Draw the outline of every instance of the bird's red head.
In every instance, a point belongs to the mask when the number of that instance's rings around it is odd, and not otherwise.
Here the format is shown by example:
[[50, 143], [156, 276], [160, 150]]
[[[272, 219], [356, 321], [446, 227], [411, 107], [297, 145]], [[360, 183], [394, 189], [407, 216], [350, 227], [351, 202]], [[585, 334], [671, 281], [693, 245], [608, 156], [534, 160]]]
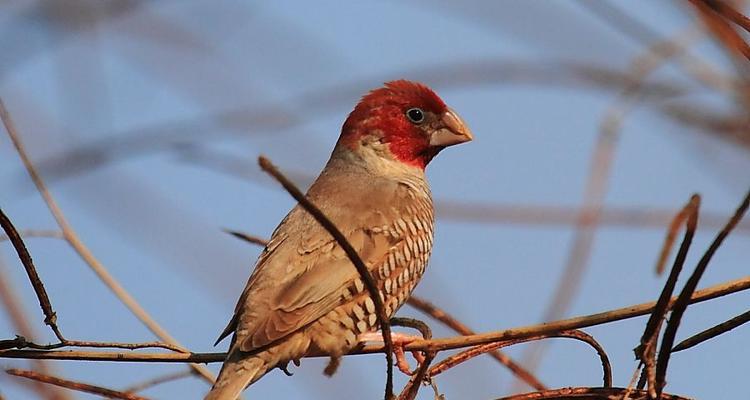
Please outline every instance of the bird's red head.
[[460, 117], [453, 111], [428, 87], [422, 84], [405, 80], [386, 82], [384, 87], [376, 89], [365, 95], [350, 114], [343, 126], [339, 143], [354, 151], [360, 151], [365, 147], [371, 148], [380, 156], [394, 159], [423, 169], [436, 154], [445, 147], [471, 140], [473, 135]]

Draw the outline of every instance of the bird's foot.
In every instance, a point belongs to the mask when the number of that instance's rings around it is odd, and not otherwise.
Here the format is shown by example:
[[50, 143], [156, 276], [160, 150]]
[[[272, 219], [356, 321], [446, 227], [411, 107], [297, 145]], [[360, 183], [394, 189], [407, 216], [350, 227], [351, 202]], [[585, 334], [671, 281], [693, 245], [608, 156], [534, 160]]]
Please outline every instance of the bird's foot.
[[[413, 375], [416, 372], [411, 370], [408, 362], [405, 356], [404, 346], [405, 346], [414, 341], [424, 339], [420, 336], [406, 334], [392, 331], [391, 336], [393, 344], [393, 352], [396, 358], [396, 365], [400, 371], [409, 376]], [[358, 335], [358, 339], [359, 343], [374, 342], [384, 343], [382, 333], [378, 331], [379, 332], [370, 332]], [[412, 355], [416, 360], [419, 366], [424, 360], [424, 355], [418, 351], [411, 351]]]

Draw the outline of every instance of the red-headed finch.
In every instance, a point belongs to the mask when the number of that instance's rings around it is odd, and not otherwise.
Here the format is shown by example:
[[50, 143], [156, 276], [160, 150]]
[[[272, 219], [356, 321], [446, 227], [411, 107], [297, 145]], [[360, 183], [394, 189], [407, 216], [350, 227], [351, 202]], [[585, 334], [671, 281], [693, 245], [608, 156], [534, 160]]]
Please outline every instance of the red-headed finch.
[[[423, 274], [432, 249], [434, 216], [430, 190], [423, 169], [445, 147], [472, 140], [472, 134], [460, 117], [452, 110], [426, 85], [399, 79], [366, 94], [350, 114], [327, 164], [305, 195], [343, 232], [368, 267], [376, 283], [389, 317], [405, 302]], [[285, 368], [290, 361], [297, 361], [311, 352], [324, 352], [335, 359], [350, 351], [359, 343], [358, 336], [378, 329], [375, 306], [357, 271], [333, 237], [300, 206], [296, 206], [280, 223], [260, 257], [237, 304], [234, 315], [219, 340], [234, 332], [230, 349], [217, 381], [205, 399], [234, 400], [247, 387], [275, 367]]]

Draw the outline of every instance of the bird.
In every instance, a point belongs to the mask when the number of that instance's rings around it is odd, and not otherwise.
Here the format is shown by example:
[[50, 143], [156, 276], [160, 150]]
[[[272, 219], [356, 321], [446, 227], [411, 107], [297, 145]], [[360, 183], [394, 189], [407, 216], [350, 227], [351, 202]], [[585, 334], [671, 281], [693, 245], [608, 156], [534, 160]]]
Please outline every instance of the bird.
[[[407, 80], [394, 80], [366, 93], [348, 116], [328, 161], [305, 195], [314, 204], [337, 226], [364, 262], [375, 282], [388, 319], [403, 305], [423, 275], [432, 250], [434, 225], [434, 212], [430, 188], [425, 176], [425, 168], [439, 152], [447, 147], [473, 140], [473, 134], [461, 117], [425, 84]], [[302, 206], [296, 205], [280, 223], [260, 255], [235, 308], [234, 314], [216, 344], [232, 334], [230, 347], [218, 377], [204, 400], [235, 400], [250, 385], [276, 367], [285, 371], [289, 362], [299, 365], [299, 359], [313, 353], [330, 355], [331, 364], [356, 347], [362, 335], [371, 334], [379, 328], [375, 306], [357, 270], [331, 235]]]

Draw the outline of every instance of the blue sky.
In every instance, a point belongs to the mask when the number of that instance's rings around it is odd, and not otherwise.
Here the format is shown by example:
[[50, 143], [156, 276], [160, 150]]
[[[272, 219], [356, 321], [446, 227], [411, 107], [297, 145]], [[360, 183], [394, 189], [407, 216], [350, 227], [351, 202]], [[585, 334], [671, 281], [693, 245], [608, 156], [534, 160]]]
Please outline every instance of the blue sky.
[[[325, 163], [345, 117], [363, 93], [389, 79], [408, 78], [429, 83], [471, 125], [476, 141], [444, 151], [427, 169], [435, 200], [474, 209], [479, 206], [577, 207], [582, 201], [597, 137], [605, 114], [615, 105], [622, 87], [611, 77], [593, 80], [590, 68], [624, 74], [646, 49], [574, 1], [376, 2], [218, 2], [172, 1], [52, 2], [6, 1], [0, 14], [0, 92], [32, 156], [76, 231], [108, 269], [166, 329], [193, 351], [208, 351], [226, 323], [259, 251], [221, 232], [226, 227], [267, 237], [294, 201], [256, 167], [256, 157], [262, 153], [304, 185]], [[564, 224], [524, 224], [491, 217], [479, 222], [457, 218], [450, 207], [439, 207], [435, 247], [429, 270], [415, 292], [460, 317], [478, 332], [539, 323], [560, 279], [573, 239], [574, 227]], [[624, 116], [604, 200], [607, 209], [677, 210], [695, 191], [703, 195], [703, 212], [728, 217], [750, 185], [748, 150], [664, 117], [660, 106], [693, 102], [708, 109], [731, 110], [731, 95], [699, 84], [673, 61], [655, 70], [647, 82], [666, 82], [686, 89], [687, 93], [670, 99], [645, 98]], [[71, 339], [145, 341], [153, 339], [61, 240], [36, 238], [27, 241], [56, 309], [63, 332]], [[651, 271], [664, 235], [663, 226], [603, 226], [597, 230], [589, 262], [566, 316], [591, 313], [656, 299], [664, 281]], [[672, 358], [666, 391], [698, 398], [731, 398], [740, 396], [748, 352], [748, 329], [744, 327]], [[345, 398], [380, 396], [384, 382], [383, 356], [349, 357], [331, 380], [321, 375], [324, 360], [305, 360], [292, 379], [274, 371], [246, 392], [249, 398]], [[20, 229], [51, 229], [56, 225], [29, 181], [6, 135], [0, 135], [0, 205]], [[552, 340], [537, 372], [548, 387], [600, 385], [601, 371], [594, 353], [579, 343]], [[447, 398], [497, 398], [512, 389], [513, 376], [486, 356], [441, 375], [436, 383]], [[611, 2], [667, 39], [699, 29], [690, 9], [675, 1], [620, 0]], [[118, 389], [182, 366], [54, 362], [57, 374]], [[632, 352], [647, 320], [641, 318], [588, 329], [610, 353], [616, 385], [626, 386], [636, 365]], [[747, 275], [748, 228], [728, 238], [701, 282], [705, 286]], [[750, 294], [741, 293], [689, 308], [677, 339], [746, 311]], [[8, 277], [41, 341], [52, 341], [27, 280], [8, 243], [0, 251], [0, 272]], [[143, 393], [154, 398], [197, 398], [208, 389], [199, 379], [184, 379]], [[734, 70], [719, 47], [698, 32], [690, 51], [726, 75]], [[687, 265], [693, 266], [718, 229], [700, 228]], [[0, 375], [0, 393], [8, 399], [26, 398], [30, 393]], [[17, 334], [6, 313], [0, 310], [0, 339]], [[398, 314], [426, 318], [406, 305]], [[507, 349], [520, 360], [528, 345]], [[453, 334], [428, 319], [440, 337]], [[0, 360], [1, 367], [26, 365], [22, 362]], [[428, 389], [419, 398], [432, 398]]]

